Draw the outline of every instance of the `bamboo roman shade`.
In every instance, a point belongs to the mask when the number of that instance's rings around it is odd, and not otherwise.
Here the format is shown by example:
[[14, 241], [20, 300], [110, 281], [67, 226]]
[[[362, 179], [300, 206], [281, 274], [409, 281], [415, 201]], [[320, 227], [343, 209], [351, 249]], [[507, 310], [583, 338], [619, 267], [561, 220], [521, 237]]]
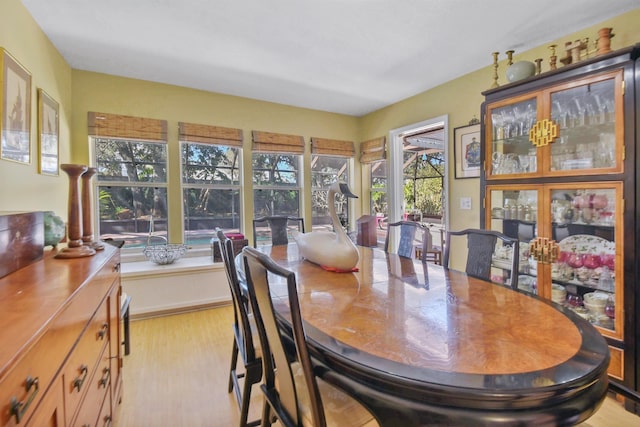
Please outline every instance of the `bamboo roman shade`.
[[370, 140], [361, 143], [360, 148], [361, 155], [360, 158], [360, 162], [363, 164], [374, 163], [372, 162], [383, 160], [386, 158], [386, 137], [381, 137]]
[[304, 154], [304, 138], [300, 136], [266, 132], [260, 131], [252, 131], [253, 151], [258, 152], [284, 153], [295, 154]]
[[352, 141], [345, 141], [311, 137], [311, 150], [312, 154], [337, 156], [350, 157], [354, 157], [355, 153], [354, 144]]
[[216, 126], [179, 122], [179, 141], [209, 144], [242, 147], [243, 143], [243, 133], [241, 129], [231, 128]]
[[148, 141], [159, 141], [166, 142], [167, 138], [167, 121], [114, 114], [104, 113], [88, 112], [88, 135], [96, 137], [106, 137], [143, 140]]

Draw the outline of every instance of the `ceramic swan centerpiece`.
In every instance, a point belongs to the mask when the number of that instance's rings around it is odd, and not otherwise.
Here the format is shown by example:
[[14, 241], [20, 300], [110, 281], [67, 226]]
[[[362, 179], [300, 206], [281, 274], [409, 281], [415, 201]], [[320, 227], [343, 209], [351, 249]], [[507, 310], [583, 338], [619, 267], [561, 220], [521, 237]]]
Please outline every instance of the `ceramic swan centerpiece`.
[[337, 181], [330, 186], [327, 198], [330, 214], [335, 232], [321, 231], [315, 231], [307, 233], [294, 232], [293, 237], [297, 244], [299, 249], [299, 253], [307, 260], [320, 265], [324, 268], [329, 270], [343, 272], [352, 271], [359, 259], [359, 252], [355, 245], [347, 235], [342, 226], [336, 213], [335, 204], [335, 194], [339, 193], [351, 198], [358, 198], [350, 190], [346, 184]]

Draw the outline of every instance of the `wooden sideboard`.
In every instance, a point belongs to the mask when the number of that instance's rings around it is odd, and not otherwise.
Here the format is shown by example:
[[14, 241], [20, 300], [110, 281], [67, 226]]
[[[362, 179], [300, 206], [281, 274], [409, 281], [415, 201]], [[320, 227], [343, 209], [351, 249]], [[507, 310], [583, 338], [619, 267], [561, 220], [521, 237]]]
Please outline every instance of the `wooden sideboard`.
[[120, 317], [120, 250], [107, 245], [106, 249], [90, 257], [70, 259], [55, 259], [53, 250], [46, 252], [42, 260], [14, 272], [0, 280], [0, 386], [0, 427], [13, 426], [101, 426], [112, 425], [116, 406], [120, 399], [122, 384], [122, 359]]

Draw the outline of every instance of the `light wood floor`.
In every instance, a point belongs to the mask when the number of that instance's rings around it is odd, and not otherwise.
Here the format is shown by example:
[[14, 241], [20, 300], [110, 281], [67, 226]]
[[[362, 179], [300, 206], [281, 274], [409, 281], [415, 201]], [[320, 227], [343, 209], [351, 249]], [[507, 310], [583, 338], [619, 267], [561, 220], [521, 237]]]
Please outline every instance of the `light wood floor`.
[[[226, 392], [232, 342], [232, 306], [224, 307], [131, 322], [131, 354], [124, 357], [124, 382], [122, 403], [116, 416], [116, 427], [231, 427], [238, 424], [238, 408], [234, 397]], [[581, 427], [627, 427], [640, 426], [640, 417], [625, 411], [618, 401], [609, 396], [600, 410], [584, 423]], [[254, 389], [254, 407], [250, 419], [258, 419], [260, 411], [260, 395], [258, 389]]]

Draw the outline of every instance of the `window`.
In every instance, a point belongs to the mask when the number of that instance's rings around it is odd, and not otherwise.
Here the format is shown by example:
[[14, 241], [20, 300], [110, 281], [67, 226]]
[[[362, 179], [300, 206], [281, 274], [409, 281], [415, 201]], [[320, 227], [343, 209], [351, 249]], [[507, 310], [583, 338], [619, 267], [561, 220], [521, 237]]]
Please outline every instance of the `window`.
[[217, 227], [222, 228], [226, 234], [239, 232], [242, 219], [241, 200], [241, 160], [242, 130], [236, 129], [180, 122], [179, 126], [184, 224], [184, 241], [190, 245], [208, 245], [215, 233]]
[[[348, 184], [350, 177], [349, 168], [350, 158], [355, 157], [354, 142], [312, 137], [311, 144], [312, 158], [311, 162], [312, 194], [312, 223], [313, 229], [328, 229], [333, 232], [333, 221], [329, 214], [329, 208], [327, 201], [329, 186], [337, 180]], [[336, 194], [336, 212], [343, 227], [348, 228], [349, 223], [348, 208], [348, 199], [341, 194]]]
[[252, 167], [252, 178], [254, 193], [254, 217], [279, 215], [300, 216], [300, 188], [301, 184], [300, 167], [300, 156], [304, 151], [304, 138], [300, 136], [258, 131], [252, 131], [253, 146]]
[[[349, 182], [349, 159], [345, 157], [340, 157], [317, 155], [313, 155], [311, 163], [312, 185], [312, 225], [314, 230], [319, 229], [327, 229], [332, 232], [332, 220], [330, 216], [327, 201], [328, 189], [331, 184], [337, 180], [347, 183]], [[346, 227], [348, 224], [348, 209], [347, 198], [341, 194], [336, 194], [336, 210], [342, 225]]]
[[387, 186], [388, 178], [386, 158], [386, 137], [380, 137], [360, 143], [360, 162], [364, 165], [369, 165], [370, 187], [370, 213], [377, 217], [379, 226], [383, 224], [383, 218], [388, 218]]
[[254, 153], [252, 157], [252, 165], [254, 196], [254, 217], [279, 215], [300, 216], [300, 156], [287, 154], [269, 153]]
[[98, 200], [98, 230], [96, 234], [102, 239], [109, 238], [125, 240], [125, 247], [142, 246], [148, 243], [167, 242], [168, 220], [167, 197], [167, 166], [166, 121], [104, 113], [88, 112], [88, 131], [94, 156], [94, 163], [97, 169], [95, 194]]
[[125, 247], [142, 246], [149, 240], [154, 243], [167, 241], [168, 212], [167, 207], [167, 146], [163, 143], [93, 137], [93, 144], [97, 174], [98, 220], [98, 234], [101, 239], [109, 238], [125, 240]]
[[184, 211], [184, 222], [185, 242], [191, 245], [208, 244], [213, 236], [217, 227], [221, 228], [226, 232], [239, 232], [241, 221], [240, 180], [240, 150], [235, 147], [220, 146], [216, 145], [181, 142], [182, 184]]
[[381, 218], [388, 217], [387, 189], [387, 170], [386, 161], [377, 161], [369, 164], [370, 172], [370, 210], [371, 214]]

